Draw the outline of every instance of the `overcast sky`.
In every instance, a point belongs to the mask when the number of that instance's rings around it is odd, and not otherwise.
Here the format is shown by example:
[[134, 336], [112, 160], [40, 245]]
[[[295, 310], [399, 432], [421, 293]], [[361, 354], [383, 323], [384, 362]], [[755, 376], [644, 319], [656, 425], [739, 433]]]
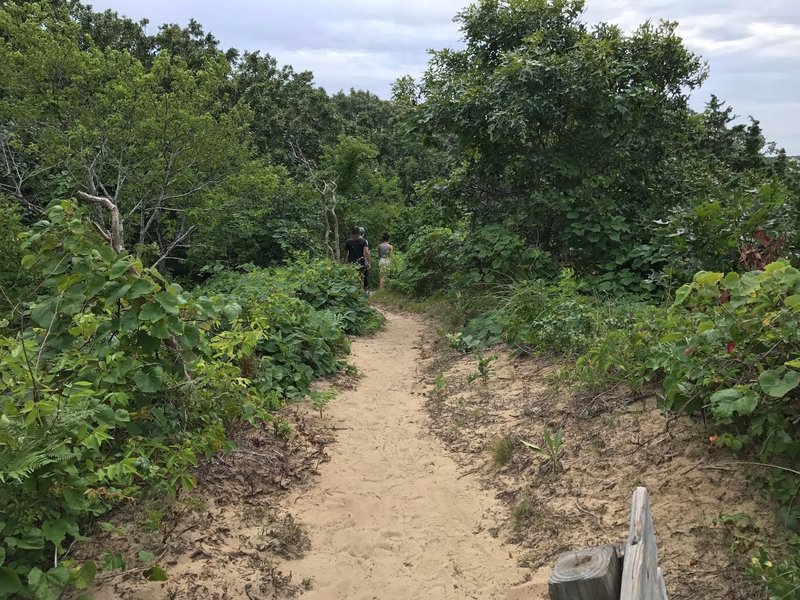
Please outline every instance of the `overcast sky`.
[[[318, 83], [330, 92], [351, 88], [366, 89], [386, 98], [392, 81], [405, 73], [417, 77], [424, 71], [427, 61], [426, 50], [457, 46], [461, 35], [452, 18], [469, 0], [213, 0], [87, 0], [98, 9], [110, 8], [135, 19], [148, 18], [152, 27], [165, 22], [185, 23], [193, 16], [226, 47], [267, 52], [298, 70], [312, 70]], [[750, 114], [761, 121], [766, 137], [785, 147], [789, 154], [800, 155], [800, 0], [587, 0], [586, 22], [608, 21], [630, 30], [647, 19], [668, 19], [680, 22], [679, 32], [688, 46], [709, 61], [711, 76], [701, 90], [694, 92], [692, 106], [701, 108], [713, 92], [734, 107], [735, 113], [745, 118]]]

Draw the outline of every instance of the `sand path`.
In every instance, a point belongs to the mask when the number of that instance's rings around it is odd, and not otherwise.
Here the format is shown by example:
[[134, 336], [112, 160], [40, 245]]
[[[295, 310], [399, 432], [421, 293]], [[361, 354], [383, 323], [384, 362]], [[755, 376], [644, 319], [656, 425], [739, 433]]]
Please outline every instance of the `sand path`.
[[420, 382], [420, 336], [428, 327], [415, 317], [389, 313], [385, 329], [373, 337], [354, 340], [350, 360], [364, 374], [356, 390], [343, 391], [328, 407], [328, 416], [339, 430], [330, 462], [322, 465], [318, 482], [310, 489], [295, 493], [285, 504], [307, 527], [313, 547], [306, 557], [283, 566], [293, 572], [295, 582], [310, 577], [313, 587], [302, 598], [332, 600], [466, 599], [537, 598], [542, 594], [541, 584], [521, 584], [526, 573], [516, 565], [516, 549], [491, 536], [487, 530], [496, 524], [491, 515], [505, 509], [470, 476], [461, 472], [441, 443], [428, 432], [426, 415], [423, 409], [424, 387]]

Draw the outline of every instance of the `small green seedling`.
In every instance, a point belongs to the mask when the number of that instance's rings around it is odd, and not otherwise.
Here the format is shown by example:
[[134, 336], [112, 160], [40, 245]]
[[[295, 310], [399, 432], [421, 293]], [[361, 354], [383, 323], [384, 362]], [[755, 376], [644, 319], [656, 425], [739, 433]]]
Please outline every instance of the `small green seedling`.
[[443, 373], [439, 372], [434, 382], [434, 387], [430, 394], [432, 398], [439, 399], [443, 395], [444, 391], [448, 384], [448, 380], [444, 377]]
[[318, 392], [311, 392], [310, 397], [314, 408], [319, 411], [321, 417], [328, 402], [336, 397], [336, 390], [332, 389]]
[[521, 443], [531, 450], [538, 453], [546, 454], [549, 460], [551, 470], [554, 474], [563, 469], [560, 458], [561, 452], [561, 448], [563, 441], [562, 429], [560, 427], [554, 436], [547, 430], [543, 431], [544, 446], [538, 446], [528, 441], [520, 439]]
[[473, 372], [467, 375], [467, 383], [471, 383], [479, 377], [483, 380], [484, 384], [488, 383], [488, 381], [491, 371], [490, 364], [499, 358], [495, 355], [490, 355], [492, 356], [478, 358], [477, 372]]

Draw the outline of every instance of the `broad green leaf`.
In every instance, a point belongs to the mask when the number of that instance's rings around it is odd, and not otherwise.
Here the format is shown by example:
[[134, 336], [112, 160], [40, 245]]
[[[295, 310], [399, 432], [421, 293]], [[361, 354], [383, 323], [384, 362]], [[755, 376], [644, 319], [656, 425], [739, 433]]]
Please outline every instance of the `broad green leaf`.
[[118, 256], [114, 250], [110, 246], [105, 244], [97, 248], [98, 253], [106, 264], [111, 264]]
[[111, 306], [115, 303], [127, 293], [130, 289], [131, 285], [130, 284], [126, 284], [119, 287], [112, 292], [106, 299], [105, 304], [107, 307]]
[[723, 273], [702, 271], [695, 275], [694, 279], [694, 283], [700, 285], [704, 285], [715, 284], [721, 281], [723, 276]]
[[675, 294], [675, 305], [679, 305], [683, 303], [692, 291], [692, 286], [689, 284], [685, 284], [678, 289]]
[[800, 295], [793, 295], [787, 297], [784, 301], [785, 305], [790, 309], [797, 312], [800, 312]]
[[52, 542], [55, 546], [59, 546], [65, 537], [67, 532], [67, 524], [62, 518], [54, 521], [46, 521], [42, 526], [42, 532], [44, 539]]
[[787, 371], [782, 378], [780, 371], [773, 369], [763, 371], [759, 377], [759, 384], [762, 390], [765, 393], [774, 398], [781, 398], [800, 384], [800, 372], [791, 370]]
[[46, 573], [37, 568], [32, 569], [28, 576], [28, 584], [35, 593], [37, 600], [57, 600], [69, 584], [70, 574], [68, 570], [65, 566], [61, 565], [57, 567], [49, 569]]
[[800, 369], [800, 359], [793, 359], [795, 360], [788, 361], [784, 363], [785, 365], [786, 366], [798, 369]]
[[98, 293], [104, 286], [106, 282], [106, 278], [101, 275], [97, 275], [92, 277], [86, 285], [85, 293], [87, 297], [92, 297]]
[[138, 328], [140, 323], [137, 312], [134, 310], [128, 310], [122, 314], [120, 320], [120, 324], [124, 332], [129, 332], [129, 333], [134, 331]]
[[24, 533], [20, 536], [10, 536], [5, 538], [5, 542], [8, 547], [13, 548], [36, 550], [40, 550], [44, 548], [44, 538], [40, 529], [36, 527], [31, 527], [24, 531]]
[[699, 323], [697, 327], [697, 333], [703, 333], [715, 329], [715, 323], [711, 320], [704, 320]]
[[736, 295], [744, 297], [749, 295], [761, 288], [761, 282], [757, 273], [750, 272], [742, 275], [738, 285], [731, 291]]
[[126, 297], [128, 299], [137, 299], [155, 289], [154, 284], [143, 278], [137, 278], [131, 285]]
[[10, 597], [22, 590], [22, 584], [17, 574], [10, 567], [0, 567], [0, 594], [4, 594]]
[[155, 367], [150, 367], [137, 371], [134, 375], [134, 382], [140, 390], [146, 393], [156, 393], [161, 389], [163, 376], [163, 369], [157, 366]]
[[739, 283], [740, 277], [738, 273], [734, 272], [730, 272], [724, 277], [723, 282], [724, 287], [730, 290]]
[[742, 416], [752, 413], [758, 405], [758, 397], [753, 391], [748, 389], [743, 391], [731, 388], [718, 391], [711, 396], [712, 413], [718, 418], [724, 421], [730, 421], [735, 413]]
[[189, 326], [185, 326], [184, 329], [183, 334], [181, 337], [181, 342], [185, 347], [190, 348], [195, 348], [199, 345], [200, 341], [200, 334], [199, 330], [195, 327]]
[[148, 354], [153, 354], [161, 347], [162, 341], [159, 339], [149, 335], [147, 332], [140, 330], [136, 337], [136, 342], [140, 350]]
[[50, 326], [55, 316], [57, 310], [56, 306], [57, 298], [53, 298], [38, 304], [31, 310], [31, 318], [40, 326], [46, 328]]
[[96, 563], [88, 559], [82, 566], [71, 574], [72, 584], [78, 589], [85, 589], [94, 581], [97, 571]]
[[155, 296], [155, 301], [158, 302], [167, 313], [175, 315], [179, 314], [179, 300], [177, 296], [166, 291], [163, 291]]
[[241, 313], [242, 309], [241, 305], [235, 302], [232, 302], [225, 305], [223, 309], [223, 313], [228, 320], [232, 321], [236, 319]]
[[71, 510], [77, 512], [85, 510], [86, 500], [84, 494], [78, 490], [68, 488], [63, 490], [62, 494], [64, 498], [67, 507]]
[[148, 330], [151, 336], [160, 339], [165, 339], [169, 338], [170, 334], [168, 323], [166, 319], [159, 319], [151, 324]]
[[113, 524], [109, 522], [99, 522], [99, 526], [103, 531], [117, 534], [124, 535], [124, 531], [119, 528]]
[[157, 321], [167, 314], [163, 307], [157, 302], [149, 302], [143, 305], [139, 313], [139, 319], [142, 321]]
[[126, 568], [126, 564], [120, 553], [112, 553], [107, 550], [104, 554], [104, 571], [109, 571], [122, 570]]
[[155, 566], [144, 571], [145, 577], [151, 581], [167, 581], [167, 575], [164, 569], [158, 566]]
[[24, 269], [28, 270], [32, 268], [36, 261], [36, 255], [31, 254], [27, 254], [21, 259], [21, 264]]
[[152, 553], [144, 550], [140, 550], [138, 554], [138, 557], [141, 562], [149, 562], [153, 560], [154, 556]]
[[130, 262], [127, 257], [119, 260], [111, 267], [109, 271], [109, 275], [112, 279], [116, 279], [126, 272], [130, 266]]

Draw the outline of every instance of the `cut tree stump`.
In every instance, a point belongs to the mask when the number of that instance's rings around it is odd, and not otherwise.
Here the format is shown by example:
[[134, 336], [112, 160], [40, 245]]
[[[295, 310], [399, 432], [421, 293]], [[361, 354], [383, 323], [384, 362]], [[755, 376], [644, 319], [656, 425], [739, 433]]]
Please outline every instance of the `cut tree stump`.
[[605, 546], [569, 552], [561, 554], [551, 575], [548, 588], [551, 600], [668, 600], [663, 574], [658, 565], [658, 556], [654, 529], [646, 487], [638, 487], [633, 494], [631, 516], [628, 539], [620, 554], [615, 546]]
[[620, 565], [616, 547], [609, 545], [564, 553], [559, 556], [549, 581], [549, 592], [551, 600], [618, 600], [620, 589]]

